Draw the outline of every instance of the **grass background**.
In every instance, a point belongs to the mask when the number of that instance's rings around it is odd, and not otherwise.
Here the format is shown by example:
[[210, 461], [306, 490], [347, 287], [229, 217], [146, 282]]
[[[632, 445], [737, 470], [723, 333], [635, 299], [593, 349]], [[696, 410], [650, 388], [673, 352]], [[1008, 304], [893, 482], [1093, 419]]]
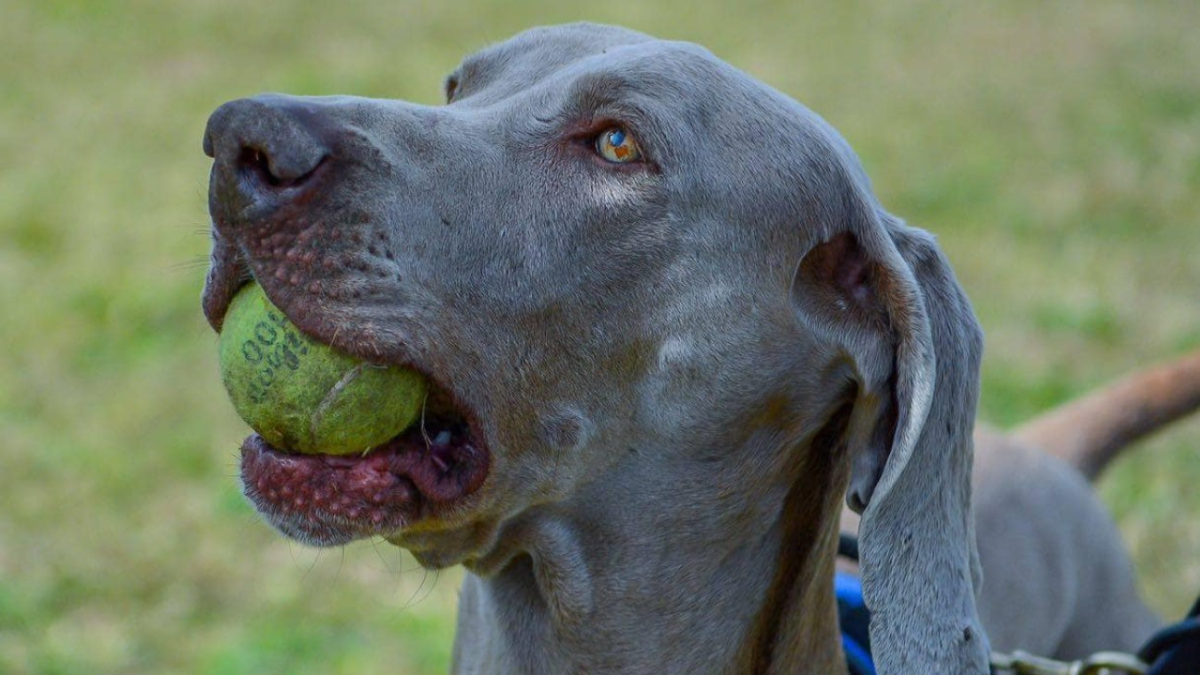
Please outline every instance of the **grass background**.
[[[939, 235], [988, 332], [982, 418], [1000, 425], [1013, 423], [1130, 370], [1200, 346], [1200, 40], [1200, 5], [1192, 0], [1013, 1], [1008, 3], [698, 0], [676, 8], [635, 0], [614, 0], [579, 11], [559, 2], [346, 1], [321, 7], [265, 0], [70, 2], [66, 0], [0, 0], [0, 414], [0, 672], [19, 674], [443, 673], [448, 660], [457, 572], [426, 573], [391, 546], [371, 542], [319, 553], [289, 544], [260, 524], [236, 492], [235, 451], [244, 430], [225, 400], [215, 369], [215, 340], [197, 306], [207, 250], [206, 160], [199, 145], [206, 115], [222, 101], [262, 91], [345, 93], [438, 102], [440, 81], [462, 55], [528, 26], [584, 18], [625, 24], [666, 37], [693, 40], [826, 115], [858, 149], [887, 207]], [[1145, 592], [1155, 607], [1174, 617], [1200, 589], [1200, 427], [1193, 420], [1124, 456], [1099, 486], [1136, 556]]]

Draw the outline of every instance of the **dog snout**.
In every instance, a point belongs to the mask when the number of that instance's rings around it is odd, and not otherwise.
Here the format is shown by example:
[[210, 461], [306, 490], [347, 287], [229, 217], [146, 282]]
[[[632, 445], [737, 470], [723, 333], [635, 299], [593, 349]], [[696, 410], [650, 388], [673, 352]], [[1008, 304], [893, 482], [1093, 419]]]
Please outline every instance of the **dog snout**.
[[265, 95], [230, 102], [219, 107], [209, 118], [203, 141], [204, 152], [214, 159], [211, 186], [214, 206], [234, 216], [249, 208], [281, 206], [302, 199], [311, 188], [336, 143], [337, 126], [315, 106], [289, 96]]

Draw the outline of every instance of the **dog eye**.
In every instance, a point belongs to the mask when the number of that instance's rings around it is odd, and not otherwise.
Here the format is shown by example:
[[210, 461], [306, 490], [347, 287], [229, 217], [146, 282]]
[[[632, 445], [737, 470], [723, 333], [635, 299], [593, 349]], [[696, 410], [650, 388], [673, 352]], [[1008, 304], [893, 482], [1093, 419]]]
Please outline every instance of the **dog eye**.
[[637, 161], [641, 158], [641, 151], [636, 141], [626, 130], [620, 127], [612, 127], [602, 132], [595, 141], [596, 152], [609, 162], [618, 163], [627, 163]]

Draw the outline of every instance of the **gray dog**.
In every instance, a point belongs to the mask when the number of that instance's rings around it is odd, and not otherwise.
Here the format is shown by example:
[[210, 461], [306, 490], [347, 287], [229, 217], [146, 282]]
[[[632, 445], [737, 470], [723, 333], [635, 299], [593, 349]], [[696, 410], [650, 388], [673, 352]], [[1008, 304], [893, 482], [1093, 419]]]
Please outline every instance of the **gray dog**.
[[811, 111], [697, 47], [610, 27], [575, 25], [529, 31], [468, 58], [446, 82], [446, 107], [354, 98], [257, 97], [223, 105], [210, 119], [204, 147], [214, 160], [210, 198], [215, 240], [203, 308], [218, 331], [232, 294], [252, 276], [302, 331], [359, 357], [418, 369], [433, 382], [424, 425], [359, 458], [294, 455], [252, 436], [243, 447], [242, 479], [248, 496], [270, 524], [298, 540], [325, 547], [376, 535], [408, 549], [427, 567], [462, 564], [470, 571], [462, 590], [453, 670], [460, 673], [843, 673], [832, 581], [841, 501], [861, 512], [861, 570], [879, 673], [987, 673], [988, 645], [975, 608], [980, 581], [971, 508], [972, 441], [982, 337], [970, 307], [932, 237], [882, 210], [854, 153], [836, 131]]

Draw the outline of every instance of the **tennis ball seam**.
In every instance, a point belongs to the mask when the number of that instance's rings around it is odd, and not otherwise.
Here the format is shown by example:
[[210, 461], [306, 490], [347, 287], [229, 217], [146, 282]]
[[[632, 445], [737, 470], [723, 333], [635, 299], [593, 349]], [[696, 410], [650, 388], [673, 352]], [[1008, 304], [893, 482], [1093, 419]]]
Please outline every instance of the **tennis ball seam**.
[[367, 363], [359, 363], [349, 370], [329, 389], [310, 417], [309, 430], [311, 438], [318, 438], [318, 430], [328, 409], [335, 404], [338, 396], [343, 390], [359, 377]]

